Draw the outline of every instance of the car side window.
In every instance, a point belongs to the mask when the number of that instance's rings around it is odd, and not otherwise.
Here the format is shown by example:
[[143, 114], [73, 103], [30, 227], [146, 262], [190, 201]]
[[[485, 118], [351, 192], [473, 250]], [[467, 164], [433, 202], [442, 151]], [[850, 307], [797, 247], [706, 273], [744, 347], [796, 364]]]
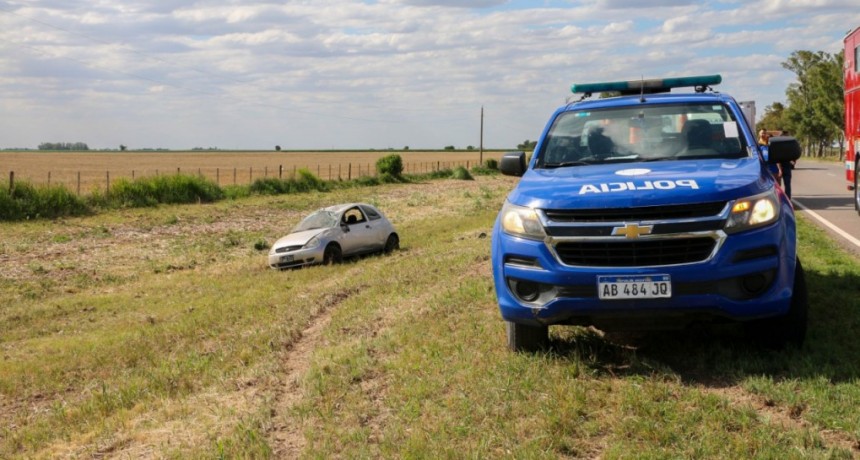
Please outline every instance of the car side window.
[[362, 206], [362, 209], [367, 216], [369, 220], [373, 221], [381, 218], [381, 215], [374, 209], [366, 206]]
[[366, 220], [360, 209], [357, 207], [347, 210], [344, 214], [342, 220], [346, 225], [351, 225], [363, 222]]

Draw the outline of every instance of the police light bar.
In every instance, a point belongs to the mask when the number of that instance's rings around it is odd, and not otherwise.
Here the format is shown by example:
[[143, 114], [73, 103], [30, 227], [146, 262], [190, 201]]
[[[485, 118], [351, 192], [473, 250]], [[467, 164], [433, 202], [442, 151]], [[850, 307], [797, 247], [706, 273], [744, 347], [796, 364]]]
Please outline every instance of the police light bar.
[[690, 87], [705, 88], [711, 85], [716, 85], [721, 83], [722, 77], [718, 74], [713, 75], [670, 78], [611, 82], [592, 83], [580, 84], [573, 84], [570, 90], [574, 93], [585, 93], [610, 92], [617, 91], [623, 94], [655, 93], [660, 92], [668, 92], [671, 88]]

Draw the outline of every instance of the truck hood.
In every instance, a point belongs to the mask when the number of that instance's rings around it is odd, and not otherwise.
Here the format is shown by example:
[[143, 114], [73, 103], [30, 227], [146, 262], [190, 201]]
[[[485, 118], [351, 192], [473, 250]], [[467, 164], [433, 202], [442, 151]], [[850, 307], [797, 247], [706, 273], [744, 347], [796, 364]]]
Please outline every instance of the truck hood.
[[773, 186], [773, 182], [769, 180], [763, 164], [756, 158], [726, 159], [623, 163], [568, 167], [553, 169], [529, 169], [508, 199], [512, 204], [545, 209], [584, 209], [652, 206], [723, 201], [757, 194]]

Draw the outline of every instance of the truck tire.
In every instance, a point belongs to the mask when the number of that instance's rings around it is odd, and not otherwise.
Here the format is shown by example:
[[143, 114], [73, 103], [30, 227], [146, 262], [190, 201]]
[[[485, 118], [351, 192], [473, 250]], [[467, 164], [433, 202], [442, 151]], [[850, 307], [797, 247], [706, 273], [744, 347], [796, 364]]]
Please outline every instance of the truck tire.
[[510, 350], [516, 352], [534, 352], [546, 348], [548, 344], [548, 326], [532, 326], [506, 321], [507, 343]]
[[788, 345], [800, 348], [804, 342], [807, 328], [808, 304], [808, 296], [804, 273], [799, 259], [797, 259], [791, 304], [788, 312], [784, 316], [755, 321], [749, 324], [748, 333], [754, 340], [769, 348], [782, 349]]

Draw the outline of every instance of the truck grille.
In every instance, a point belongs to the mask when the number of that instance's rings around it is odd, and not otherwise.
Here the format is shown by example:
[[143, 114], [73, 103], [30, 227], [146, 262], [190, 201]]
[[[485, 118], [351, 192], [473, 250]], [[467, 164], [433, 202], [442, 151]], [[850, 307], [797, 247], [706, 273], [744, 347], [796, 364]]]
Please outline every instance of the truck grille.
[[579, 266], [622, 267], [671, 265], [699, 262], [708, 259], [716, 244], [714, 239], [706, 237], [699, 238], [682, 238], [655, 240], [647, 240], [628, 242], [589, 242], [585, 241], [577, 242], [560, 242], [555, 245], [556, 251], [563, 264]]
[[628, 208], [591, 209], [569, 210], [555, 210], [549, 209], [543, 211], [549, 220], [556, 222], [615, 222], [646, 221], [700, 218], [717, 216], [725, 207], [727, 202], [721, 201], [719, 202], [699, 203], [669, 206], [655, 206]]

